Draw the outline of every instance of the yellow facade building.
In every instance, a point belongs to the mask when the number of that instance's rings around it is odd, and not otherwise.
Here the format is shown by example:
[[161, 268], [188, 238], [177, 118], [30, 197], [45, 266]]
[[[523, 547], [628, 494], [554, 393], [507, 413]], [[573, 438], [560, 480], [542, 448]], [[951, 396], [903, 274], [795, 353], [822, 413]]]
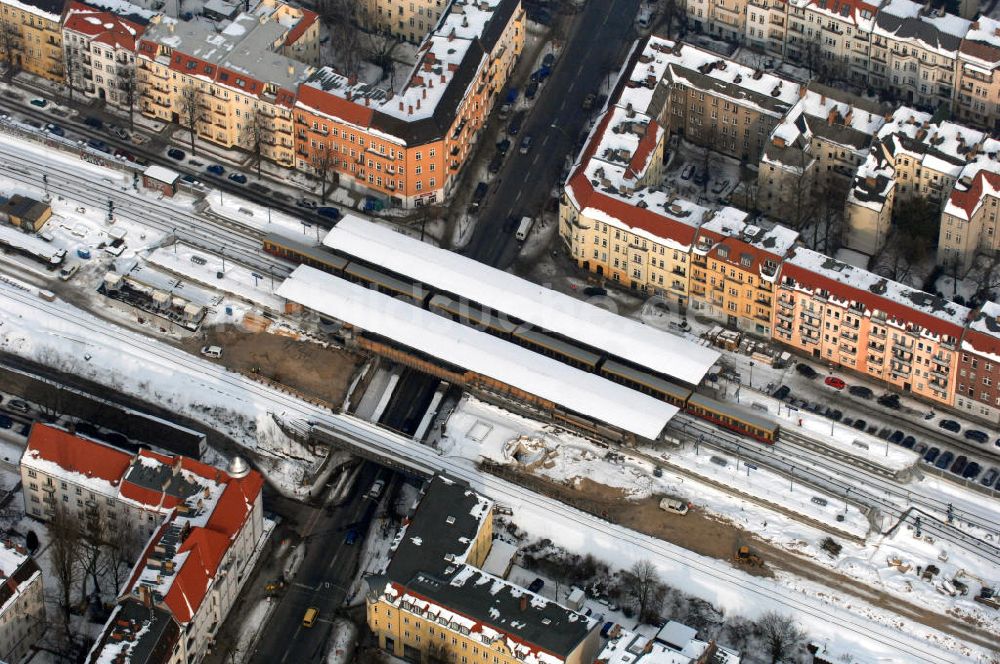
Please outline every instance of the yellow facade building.
[[56, 82], [62, 82], [64, 77], [64, 63], [61, 20], [66, 0], [0, 0], [0, 63], [17, 71], [23, 71]]
[[519, 664], [529, 659], [570, 664], [592, 664], [599, 645], [598, 622], [480, 569], [484, 565], [493, 545], [492, 502], [456, 481], [439, 475], [429, 483], [413, 516], [403, 528], [398, 545], [384, 575], [368, 577], [367, 624], [377, 638], [380, 647], [397, 656], [414, 662], [445, 661], [467, 664]]

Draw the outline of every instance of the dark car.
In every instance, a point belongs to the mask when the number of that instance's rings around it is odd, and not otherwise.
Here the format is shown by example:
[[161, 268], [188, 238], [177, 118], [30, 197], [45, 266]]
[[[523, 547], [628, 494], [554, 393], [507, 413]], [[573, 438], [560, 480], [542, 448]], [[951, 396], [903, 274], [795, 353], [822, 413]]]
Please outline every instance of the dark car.
[[593, 286], [587, 286], [583, 291], [586, 296], [591, 297], [607, 296], [607, 291], [605, 288]]
[[877, 435], [884, 440], [888, 440], [892, 433], [892, 430], [888, 427], [883, 427], [878, 433]]
[[826, 417], [833, 420], [838, 422], [842, 420], [843, 414], [839, 409], [831, 409], [829, 407], [825, 413]]
[[498, 173], [502, 166], [503, 162], [503, 155], [496, 151], [488, 165], [488, 171], [490, 174], [494, 174]]
[[508, 125], [508, 134], [515, 137], [519, 132], [522, 126], [525, 115], [525, 111], [517, 111], [512, 117]]
[[13, 420], [9, 415], [0, 414], [0, 429], [11, 429], [13, 425]]
[[901, 406], [899, 399], [899, 395], [894, 393], [887, 393], [880, 396], [877, 401], [882, 406], [895, 410], [899, 410]]
[[96, 117], [91, 116], [87, 116], [84, 120], [84, 124], [97, 130], [101, 130], [103, 127], [103, 121]]
[[205, 170], [210, 173], [217, 176], [222, 176], [225, 172], [224, 166], [213, 164], [208, 166]]
[[858, 430], [864, 431], [867, 425], [866, 421], [862, 419], [857, 419], [852, 423], [852, 427]]
[[933, 463], [938, 457], [940, 453], [940, 449], [936, 447], [932, 447], [923, 455], [923, 461], [927, 463]]
[[906, 435], [902, 440], [900, 444], [905, 448], [910, 449], [914, 449], [916, 444], [915, 438], [911, 435]]
[[555, 61], [556, 57], [554, 53], [547, 53], [543, 58], [542, 65], [551, 68]]
[[[913, 451], [919, 455], [923, 455], [927, 451], [928, 447], [925, 443], [916, 443], [912, 445]], [[904, 440], [903, 446], [908, 448], [906, 440]]]
[[506, 155], [509, 150], [511, 146], [511, 141], [505, 138], [497, 143], [496, 147], [499, 154]]
[[540, 591], [544, 586], [544, 581], [540, 578], [536, 578], [528, 587], [528, 592], [536, 593]]
[[134, 155], [128, 151], [117, 147], [114, 151], [114, 156], [134, 163], [136, 159]]
[[228, 179], [239, 184], [244, 185], [247, 183], [248, 179], [244, 174], [240, 173], [231, 173], [228, 177]]
[[970, 479], [974, 480], [979, 475], [981, 471], [981, 467], [978, 463], [974, 462], [970, 462], [965, 468], [962, 474], [963, 479]]
[[790, 393], [790, 388], [786, 385], [782, 385], [776, 389], [772, 395], [775, 399], [784, 400]]
[[942, 470], [948, 468], [956, 456], [950, 451], [944, 451], [937, 459], [934, 465], [937, 468]]
[[106, 153], [111, 153], [111, 149], [104, 141], [97, 139], [90, 139], [87, 143], [88, 146], [95, 150]]
[[965, 455], [961, 455], [956, 458], [954, 462], [950, 468], [950, 472], [961, 475], [967, 466], [968, 460]]
[[526, 86], [524, 95], [526, 99], [534, 99], [537, 94], [539, 86], [538, 81], [532, 81]]
[[552, 20], [552, 14], [548, 9], [535, 7], [530, 7], [526, 14], [530, 20], [545, 26], [549, 25]]
[[341, 215], [340, 211], [338, 208], [330, 206], [321, 206], [316, 208], [316, 213], [320, 216], [330, 219], [335, 220], [339, 219]]
[[269, 188], [257, 182], [252, 182], [247, 186], [252, 190], [261, 194], [267, 194], [271, 191]]
[[904, 433], [899, 430], [895, 430], [888, 436], [888, 441], [895, 444], [901, 444], [904, 438]]
[[551, 67], [544, 65], [531, 74], [530, 80], [534, 82], [544, 82], [551, 74]]
[[856, 396], [860, 398], [869, 399], [873, 397], [874, 395], [873, 391], [869, 388], [864, 386], [858, 385], [853, 385], [848, 387], [848, 391], [851, 395]]
[[356, 527], [352, 527], [348, 529], [347, 534], [345, 538], [345, 545], [354, 545], [360, 535]]
[[986, 444], [990, 438], [986, 433], [979, 430], [970, 429], [965, 431], [964, 436], [965, 438], [976, 442], [982, 444]]
[[178, 161], [182, 161], [186, 158], [186, 153], [179, 149], [175, 148], [171, 148], [167, 151], [167, 155], [171, 158]]
[[990, 468], [983, 476], [980, 480], [980, 482], [983, 486], [990, 487], [994, 482], [999, 474], [997, 468]]
[[470, 213], [478, 210], [488, 190], [488, 185], [484, 182], [479, 182], [475, 188], [469, 208]]
[[63, 137], [65, 136], [65, 131], [57, 124], [50, 123], [45, 125], [45, 129], [50, 133], [56, 136]]
[[937, 424], [940, 428], [956, 433], [961, 430], [961, 426], [957, 421], [946, 419], [941, 421]]
[[796, 364], [796, 371], [800, 374], [809, 379], [813, 379], [819, 375], [812, 367], [808, 365], [803, 363]]

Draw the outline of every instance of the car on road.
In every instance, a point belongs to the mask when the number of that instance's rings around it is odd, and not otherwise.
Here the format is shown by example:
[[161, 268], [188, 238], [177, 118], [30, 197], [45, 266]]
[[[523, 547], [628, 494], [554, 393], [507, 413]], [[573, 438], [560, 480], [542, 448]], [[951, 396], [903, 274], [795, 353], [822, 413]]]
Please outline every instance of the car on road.
[[533, 593], [537, 593], [545, 586], [544, 580], [540, 578], [537, 578], [528, 585], [528, 591]]
[[518, 111], [512, 116], [510, 121], [508, 124], [507, 133], [511, 136], [515, 136], [520, 132], [525, 116], [525, 111]]
[[222, 347], [215, 345], [205, 346], [201, 348], [200, 353], [206, 357], [215, 358], [220, 358], [222, 354]]
[[849, 393], [854, 396], [865, 399], [870, 399], [874, 396], [874, 392], [870, 388], [859, 385], [853, 385], [848, 388]]
[[24, 401], [20, 399], [10, 399], [7, 403], [7, 408], [12, 411], [17, 412], [22, 414], [26, 414], [30, 412], [30, 406]]
[[980, 484], [984, 486], [989, 487], [994, 483], [1000, 471], [996, 470], [998, 469], [994, 467], [987, 470], [987, 471], [980, 480]]
[[952, 462], [955, 458], [954, 453], [946, 450], [939, 456], [934, 464], [935, 467], [942, 470], [948, 468]]
[[478, 182], [474, 191], [472, 197], [469, 207], [469, 212], [472, 213], [478, 211], [485, 197], [488, 190], [488, 183], [480, 181]]
[[937, 447], [932, 447], [927, 450], [923, 457], [923, 461], [927, 463], [934, 463], [940, 454], [941, 450]]
[[583, 289], [584, 296], [593, 297], [600, 297], [607, 296], [607, 291], [605, 288], [594, 286], [588, 286]]
[[34, 98], [29, 101], [30, 104], [40, 108], [44, 108], [48, 105], [48, 101], [42, 98]]
[[901, 444], [904, 439], [904, 433], [899, 430], [895, 430], [888, 436], [887, 440], [894, 444]]
[[178, 161], [182, 161], [186, 158], [186, 153], [180, 149], [174, 148], [170, 148], [167, 152], [168, 157]]
[[945, 419], [938, 422], [938, 426], [941, 428], [954, 433], [958, 433], [961, 429], [961, 425], [956, 421], [948, 419]]
[[56, 136], [63, 137], [65, 136], [65, 132], [63, 128], [57, 124], [51, 123], [45, 124], [45, 129], [50, 133]]
[[974, 462], [969, 462], [961, 474], [964, 479], [970, 479], [974, 480], [977, 476], [978, 477], [981, 471], [981, 467], [978, 463]]
[[597, 96], [593, 93], [589, 93], [584, 97], [582, 104], [582, 110], [591, 110], [593, 107]]
[[867, 425], [866, 421], [862, 419], [855, 419], [851, 425], [854, 428], [858, 430], [863, 431], [866, 429]]
[[62, 267], [59, 273], [59, 279], [63, 281], [67, 281], [71, 279], [76, 273], [79, 269], [79, 265], [76, 264]]
[[521, 141], [519, 150], [520, 154], [524, 155], [528, 153], [531, 149], [533, 145], [533, 137], [527, 134]]
[[818, 373], [810, 366], [801, 362], [796, 365], [796, 371], [800, 374], [809, 379], [813, 379], [817, 377]]
[[878, 398], [877, 403], [882, 406], [893, 410], [900, 410], [901, 406], [898, 394], [892, 393], [887, 393], [882, 395]]
[[316, 607], [309, 607], [306, 611], [304, 615], [302, 623], [304, 627], [311, 628], [315, 623], [319, 615], [319, 609]]
[[207, 166], [205, 170], [209, 173], [217, 176], [221, 176], [225, 173], [225, 169], [223, 166], [216, 164], [212, 164]]
[[317, 202], [304, 198], [300, 198], [295, 201], [295, 205], [302, 208], [315, 210], [317, 206]]
[[550, 52], [546, 54], [543, 58], [542, 63], [543, 66], [551, 68], [554, 63], [556, 59], [555, 54]]
[[507, 154], [511, 146], [511, 141], [505, 138], [497, 143], [496, 146], [497, 152], [503, 155]]
[[965, 455], [961, 455], [956, 458], [954, 462], [951, 466], [949, 470], [954, 474], [961, 474], [965, 469], [968, 463], [968, 459]]
[[247, 183], [248, 179], [244, 174], [240, 173], [231, 173], [228, 177], [229, 180], [237, 183], [243, 185]]
[[338, 208], [330, 206], [321, 206], [316, 208], [316, 214], [322, 217], [330, 219], [335, 221], [340, 218], [341, 214]]
[[347, 534], [345, 538], [345, 545], [351, 545], [355, 544], [359, 537], [359, 532], [356, 527], [352, 527], [348, 529]]
[[837, 377], [833, 376], [827, 376], [824, 381], [825, 384], [837, 390], [841, 390], [846, 387], [846, 383], [841, 379]]
[[88, 146], [93, 149], [102, 152], [110, 154], [112, 151], [110, 147], [103, 141], [98, 139], [90, 139], [87, 143]]
[[0, 429], [11, 429], [14, 423], [13, 419], [9, 416], [4, 414], [0, 414]]
[[979, 430], [969, 429], [964, 432], [964, 438], [981, 444], [985, 444], [989, 442], [989, 437], [986, 433]]
[[94, 129], [99, 130], [103, 129], [103, 121], [99, 118], [92, 116], [88, 116], [84, 118], [83, 123], [88, 126]]
[[495, 152], [491, 160], [488, 165], [488, 172], [491, 174], [495, 174], [499, 172], [502, 166], [503, 162], [504, 156], [498, 152]]
[[367, 497], [374, 500], [380, 497], [385, 486], [385, 480], [381, 479], [377, 479], [373, 484], [367, 493]]
[[791, 393], [790, 388], [786, 385], [782, 385], [776, 389], [772, 395], [774, 399], [783, 400]]

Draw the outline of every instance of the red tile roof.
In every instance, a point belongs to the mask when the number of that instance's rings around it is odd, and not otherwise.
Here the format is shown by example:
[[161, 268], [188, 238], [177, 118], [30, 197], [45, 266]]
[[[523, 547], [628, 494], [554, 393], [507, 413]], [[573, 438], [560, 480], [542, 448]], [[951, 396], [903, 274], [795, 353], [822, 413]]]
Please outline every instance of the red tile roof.
[[984, 193], [984, 182], [988, 181], [994, 191], [1000, 190], [1000, 174], [982, 170], [975, 175], [970, 187], [966, 190], [953, 189], [950, 198], [950, 203], [964, 212], [967, 220], [971, 218]]
[[298, 102], [305, 107], [301, 110], [311, 110], [331, 118], [336, 118], [363, 128], [371, 126], [374, 110], [361, 104], [349, 101], [332, 93], [326, 92], [311, 85], [300, 85], [298, 93]]
[[72, 2], [69, 6], [64, 24], [65, 29], [91, 36], [95, 41], [131, 51], [135, 51], [139, 37], [144, 33], [144, 27], [120, 17], [113, 13], [95, 9], [78, 2]]
[[202, 603], [208, 588], [229, 545], [229, 539], [223, 535], [203, 528], [193, 528], [178, 549], [178, 553], [188, 553], [163, 600], [177, 621], [183, 623], [189, 622]]
[[317, 21], [318, 17], [316, 13], [306, 9], [301, 9], [303, 16], [292, 28], [287, 35], [285, 41], [285, 45], [292, 45], [312, 25]]
[[36, 423], [31, 428], [26, 453], [54, 463], [64, 469], [117, 484], [125, 473], [132, 459], [130, 454], [98, 442], [78, 437], [67, 432], [47, 425]]

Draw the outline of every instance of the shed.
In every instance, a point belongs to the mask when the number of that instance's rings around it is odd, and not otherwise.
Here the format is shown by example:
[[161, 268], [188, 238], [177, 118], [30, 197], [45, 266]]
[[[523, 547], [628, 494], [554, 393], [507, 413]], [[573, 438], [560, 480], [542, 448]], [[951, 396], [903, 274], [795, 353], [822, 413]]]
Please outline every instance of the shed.
[[27, 231], [38, 232], [51, 216], [52, 212], [51, 208], [47, 203], [15, 193], [3, 203], [1, 210], [6, 216], [9, 222], [13, 225]]
[[513, 558], [517, 550], [516, 546], [500, 539], [493, 541], [489, 554], [483, 564], [482, 570], [487, 573], [502, 578], [506, 579], [512, 566]]
[[180, 177], [177, 172], [162, 166], [154, 164], [148, 167], [143, 173], [143, 186], [147, 189], [159, 191], [167, 196], [172, 196], [176, 193], [177, 183]]
[[684, 624], [674, 621], [669, 621], [656, 634], [655, 640], [663, 644], [676, 651], [680, 651], [684, 650], [688, 643], [696, 638], [697, 634], [696, 630]]

